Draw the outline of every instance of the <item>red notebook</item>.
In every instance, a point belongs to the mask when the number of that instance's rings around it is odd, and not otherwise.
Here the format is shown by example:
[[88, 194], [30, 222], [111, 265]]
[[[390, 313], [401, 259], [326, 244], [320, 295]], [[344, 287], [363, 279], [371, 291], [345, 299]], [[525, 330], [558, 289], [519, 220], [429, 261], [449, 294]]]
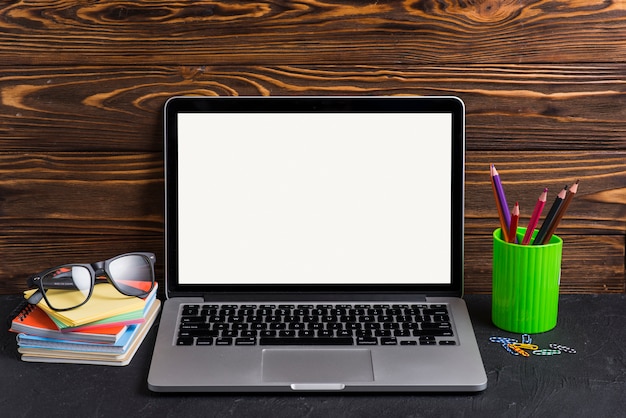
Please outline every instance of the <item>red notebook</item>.
[[92, 330], [70, 331], [61, 331], [54, 322], [42, 309], [35, 305], [28, 304], [25, 308], [20, 311], [11, 321], [10, 331], [18, 333], [23, 333], [36, 336], [58, 339], [75, 341], [96, 342], [108, 343], [115, 342], [123, 334], [127, 327], [126, 325], [100, 326]]

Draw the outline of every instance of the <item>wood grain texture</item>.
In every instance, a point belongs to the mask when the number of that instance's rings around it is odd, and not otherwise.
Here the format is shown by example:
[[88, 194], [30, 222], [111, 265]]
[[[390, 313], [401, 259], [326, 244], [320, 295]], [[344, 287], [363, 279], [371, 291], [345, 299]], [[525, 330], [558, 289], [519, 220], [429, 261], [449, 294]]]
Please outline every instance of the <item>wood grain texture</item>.
[[303, 0], [299, 1], [106, 1], [43, 0], [36, 2], [6, 2], [0, 5], [0, 227], [0, 293], [20, 292], [27, 275], [52, 265], [73, 261], [97, 261], [125, 251], [143, 250], [157, 252], [157, 271], [162, 281], [163, 230], [162, 107], [168, 96], [183, 95], [457, 95], [465, 102], [467, 115], [466, 198], [466, 292], [489, 293], [491, 289], [491, 231], [499, 224], [488, 177], [488, 163], [496, 163], [510, 201], [520, 201], [523, 226], [540, 191], [547, 186], [554, 193], [579, 178], [580, 188], [557, 232], [565, 239], [562, 287], [563, 293], [625, 293], [626, 201], [626, 1], [580, 0], [400, 0], [381, 2]]
[[603, 62], [626, 62], [626, 5], [621, 1], [589, 0], [484, 0], [465, 1], [451, 0], [401, 0], [381, 2], [301, 0], [296, 2], [279, 0], [248, 2], [216, 1], [136, 1], [78, 2], [58, 0], [39, 2], [11, 2], [0, 9], [0, 19], [3, 30], [0, 37], [0, 58], [21, 65], [38, 65], [51, 62], [78, 64], [105, 60], [110, 64], [219, 64], [326, 64], [334, 61], [342, 64], [483, 63], [519, 63], [588, 62], [591, 57], [603, 57]]
[[122, 235], [163, 232], [163, 179], [162, 154], [129, 154], [77, 153], [33, 154], [20, 154], [0, 155], [0, 202], [0, 219], [4, 225], [10, 225], [12, 233], [63, 235], [72, 234]]
[[626, 64], [603, 65], [597, 66], [588, 65], [432, 66], [345, 66], [225, 67], [207, 66], [185, 67], [112, 67], [102, 66], [14, 68], [0, 68], [0, 147], [4, 150], [97, 151], [161, 151], [161, 108], [169, 96], [185, 95], [454, 95], [461, 97], [466, 102], [468, 150], [626, 150]]

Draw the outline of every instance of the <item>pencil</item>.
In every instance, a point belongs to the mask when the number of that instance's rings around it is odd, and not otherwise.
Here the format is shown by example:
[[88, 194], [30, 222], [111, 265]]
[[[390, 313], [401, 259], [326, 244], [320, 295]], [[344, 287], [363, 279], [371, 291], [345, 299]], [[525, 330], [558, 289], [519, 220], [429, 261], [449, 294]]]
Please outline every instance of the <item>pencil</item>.
[[544, 191], [540, 195], [538, 199], [530, 219], [526, 232], [522, 241], [522, 245], [528, 245], [535, 229], [537, 225], [541, 214], [547, 200], [547, 196], [548, 188], [544, 188]]
[[513, 244], [516, 240], [517, 234], [517, 228], [520, 214], [519, 205], [517, 201], [514, 206], [513, 210], [511, 213], [511, 218], [509, 232], [509, 238], [508, 242]]
[[492, 187], [500, 220], [503, 239], [507, 243], [510, 223], [510, 214], [501, 182], [499, 174], [496, 169], [494, 164], [491, 164], [490, 170]]
[[567, 184], [557, 196], [552, 206], [533, 242], [533, 245], [539, 245], [543, 244], [546, 234], [554, 220], [559, 209], [562, 204], [565, 198], [568, 187]]
[[559, 209], [554, 220], [551, 224], [546, 234], [542, 244], [545, 244], [549, 242], [551, 238], [559, 224], [570, 203], [574, 196], [577, 192], [579, 180], [575, 180], [577, 181], [569, 188], [569, 191], [565, 200]]

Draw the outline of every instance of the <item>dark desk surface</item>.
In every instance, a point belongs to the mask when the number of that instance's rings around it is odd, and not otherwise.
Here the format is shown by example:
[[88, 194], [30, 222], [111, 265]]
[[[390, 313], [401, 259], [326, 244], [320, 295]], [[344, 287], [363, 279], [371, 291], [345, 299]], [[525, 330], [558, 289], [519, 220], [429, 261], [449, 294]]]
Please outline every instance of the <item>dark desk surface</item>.
[[[553, 342], [576, 348], [577, 353], [546, 357], [532, 356], [528, 358], [514, 357], [489, 340], [490, 335], [517, 336], [499, 330], [492, 325], [490, 319], [491, 296], [469, 294], [466, 298], [489, 380], [487, 390], [478, 394], [352, 395], [249, 395], [159, 394], [148, 391], [146, 380], [156, 329], [152, 330], [128, 367], [113, 367], [27, 363], [19, 360], [14, 335], [3, 329], [0, 333], [0, 415], [5, 417], [32, 416], [103, 416], [236, 416], [240, 417], [289, 416], [333, 417], [338, 416], [376, 417], [383, 416], [482, 416], [515, 417], [519, 416], [570, 417], [592, 414], [598, 417], [620, 416], [626, 408], [626, 295], [561, 295], [558, 327], [548, 333], [532, 335], [534, 342], [543, 347]], [[0, 316], [5, 318], [18, 301], [18, 296], [1, 296], [0, 301]]]

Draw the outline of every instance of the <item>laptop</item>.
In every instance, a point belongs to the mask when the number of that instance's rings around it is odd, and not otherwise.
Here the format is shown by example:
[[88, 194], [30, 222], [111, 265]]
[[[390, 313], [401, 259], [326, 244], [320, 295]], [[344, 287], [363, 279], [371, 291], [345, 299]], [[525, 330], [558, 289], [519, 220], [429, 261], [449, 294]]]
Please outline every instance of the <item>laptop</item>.
[[480, 391], [486, 388], [487, 379], [466, 306], [463, 299], [464, 167], [464, 104], [456, 97], [173, 97], [164, 106], [165, 214], [165, 300], [148, 377], [149, 389], [159, 392], [417, 392]]

